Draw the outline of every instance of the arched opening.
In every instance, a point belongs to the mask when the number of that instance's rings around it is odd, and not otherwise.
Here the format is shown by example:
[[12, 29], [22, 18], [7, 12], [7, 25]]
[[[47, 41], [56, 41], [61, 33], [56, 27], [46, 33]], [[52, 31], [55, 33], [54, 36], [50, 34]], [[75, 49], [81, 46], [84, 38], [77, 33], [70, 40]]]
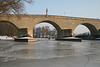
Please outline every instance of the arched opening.
[[86, 23], [81, 24], [85, 26], [90, 30], [92, 36], [93, 35], [97, 35], [98, 33], [98, 32], [95, 26], [91, 24], [87, 23]]
[[97, 29], [95, 28], [96, 27], [91, 24], [87, 23], [83, 23], [79, 25], [75, 28], [75, 29], [73, 33], [74, 33], [74, 36], [78, 37], [82, 37], [84, 39], [94, 39], [95, 37], [98, 33]]
[[0, 35], [2, 36], [6, 35], [4, 36], [18, 36], [18, 28], [12, 23], [8, 21], [0, 21]]
[[[58, 38], [62, 35], [60, 35], [61, 31], [60, 33], [61, 29], [55, 22], [50, 21], [46, 20], [48, 21], [42, 21], [37, 24], [39, 26], [35, 26], [34, 30], [33, 31], [33, 36], [36, 37], [51, 37]], [[39, 35], [37, 36], [34, 35]], [[44, 32], [43, 30], [44, 28]], [[37, 29], [37, 27], [38, 27], [38, 28]], [[46, 32], [47, 32], [47, 33], [46, 34]]]

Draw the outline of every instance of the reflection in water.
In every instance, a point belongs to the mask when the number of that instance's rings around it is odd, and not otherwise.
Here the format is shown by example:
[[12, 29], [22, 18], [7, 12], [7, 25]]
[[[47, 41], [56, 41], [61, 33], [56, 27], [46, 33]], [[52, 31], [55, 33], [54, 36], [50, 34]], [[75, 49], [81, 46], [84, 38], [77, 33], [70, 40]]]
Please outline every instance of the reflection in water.
[[[14, 58], [18, 58], [33, 59], [45, 59], [52, 58], [61, 57], [74, 56], [78, 56], [83, 55], [81, 56], [85, 55], [96, 54], [100, 54], [100, 44], [99, 46], [100, 41], [91, 41], [75, 42], [61, 41], [49, 40], [40, 40], [36, 42], [27, 42], [29, 43], [25, 42], [21, 42], [5, 41], [0, 41], [1, 42], [0, 45], [0, 50], [2, 47], [2, 51], [4, 48], [5, 50], [4, 52], [0, 52], [0, 57], [4, 57], [7, 58], [9, 57], [12, 58], [10, 57]], [[5, 48], [9, 47], [11, 48], [7, 49]]]
[[33, 55], [34, 51], [33, 46], [34, 48], [34, 44], [32, 42], [28, 42], [28, 47], [30, 47], [30, 49], [28, 49], [28, 53], [29, 55]]
[[74, 54], [74, 51], [73, 44], [75, 44], [70, 42], [66, 43], [64, 41], [62, 42], [58, 41], [55, 45], [55, 50], [54, 48], [55, 52], [55, 55], [58, 56], [66, 56]]

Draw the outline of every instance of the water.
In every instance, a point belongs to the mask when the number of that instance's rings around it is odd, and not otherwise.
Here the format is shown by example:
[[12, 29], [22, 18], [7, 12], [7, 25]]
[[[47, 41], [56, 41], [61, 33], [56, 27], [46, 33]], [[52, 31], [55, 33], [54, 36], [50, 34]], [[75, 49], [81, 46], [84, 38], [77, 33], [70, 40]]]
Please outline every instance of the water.
[[36, 42], [23, 42], [7, 41], [0, 41], [0, 67], [100, 67], [100, 43], [99, 39], [98, 41], [94, 40], [96, 41], [88, 40], [84, 40], [81, 42], [62, 41], [56, 41], [52, 39], [53, 40], [43, 39], [38, 39], [38, 41]]

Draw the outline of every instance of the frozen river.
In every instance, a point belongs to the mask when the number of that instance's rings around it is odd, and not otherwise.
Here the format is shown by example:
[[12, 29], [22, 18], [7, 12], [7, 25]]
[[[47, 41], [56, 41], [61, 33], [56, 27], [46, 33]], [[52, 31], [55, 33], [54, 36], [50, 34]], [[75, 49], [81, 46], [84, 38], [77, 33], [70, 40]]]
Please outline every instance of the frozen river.
[[81, 42], [62, 41], [58, 41], [45, 39], [38, 39], [38, 41], [36, 42], [23, 42], [7, 41], [0, 41], [0, 67], [100, 67], [100, 40], [96, 41], [95, 39], [95, 41], [89, 40], [84, 40]]

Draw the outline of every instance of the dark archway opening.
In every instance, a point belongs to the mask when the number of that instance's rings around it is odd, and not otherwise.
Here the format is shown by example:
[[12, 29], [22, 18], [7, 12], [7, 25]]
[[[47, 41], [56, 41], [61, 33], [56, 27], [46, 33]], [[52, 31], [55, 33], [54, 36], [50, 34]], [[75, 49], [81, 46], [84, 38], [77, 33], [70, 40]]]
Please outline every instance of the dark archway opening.
[[[54, 36], [56, 39], [61, 37], [61, 28], [55, 22], [49, 21], [48, 20], [47, 21], [41, 21], [41, 22], [39, 22], [39, 24], [42, 24], [42, 23], [47, 23], [51, 25], [55, 28], [52, 31], [50, 31], [50, 33], [47, 34], [49, 34], [52, 33], [51, 35]], [[43, 33], [42, 34], [40, 33], [41, 28], [44, 28], [44, 27], [40, 27], [37, 30], [39, 34], [39, 35], [42, 35]], [[38, 36], [38, 37], [49, 37], [49, 36]], [[46, 29], [51, 27], [45, 26]], [[35, 31], [33, 31], [33, 36], [34, 36], [34, 33]], [[44, 32], [44, 33], [46, 33]], [[42, 31], [43, 32], [43, 31]], [[36, 33], [35, 33], [36, 34]], [[54, 33], [54, 34], [53, 33]]]
[[0, 21], [0, 35], [3, 36], [12, 36], [10, 37], [14, 36], [18, 36], [18, 28], [12, 23], [8, 21]]
[[94, 25], [87, 23], [83, 23], [82, 25], [86, 26], [90, 31], [92, 36], [94, 36], [98, 34], [98, 32]]
[[[83, 23], [79, 25], [76, 27], [77, 28], [77, 30], [80, 30], [77, 33], [79, 34], [77, 34], [75, 33], [76, 29], [74, 30], [74, 36], [82, 38], [82, 39], [95, 39], [97, 37], [98, 33], [97, 29], [95, 28], [95, 26], [91, 24], [88, 23]], [[81, 33], [79, 33], [80, 31]], [[80, 26], [80, 27], [79, 27]], [[78, 28], [79, 28], [79, 29]]]

